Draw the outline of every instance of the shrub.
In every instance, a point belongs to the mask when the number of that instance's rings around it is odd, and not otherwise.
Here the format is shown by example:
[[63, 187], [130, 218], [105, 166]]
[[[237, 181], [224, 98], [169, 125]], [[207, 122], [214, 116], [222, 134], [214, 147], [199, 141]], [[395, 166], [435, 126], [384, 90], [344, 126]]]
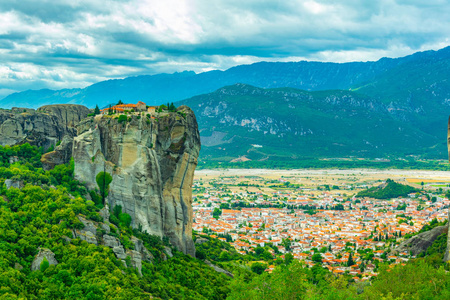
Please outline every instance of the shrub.
[[127, 116], [125, 115], [120, 115], [118, 119], [118, 122], [121, 123], [127, 121]]
[[260, 275], [264, 272], [267, 267], [267, 265], [262, 263], [256, 262], [251, 265], [251, 270], [255, 273]]
[[40, 269], [42, 272], [46, 272], [44, 271], [49, 267], [49, 263], [46, 257], [44, 257], [44, 258], [40, 265]]

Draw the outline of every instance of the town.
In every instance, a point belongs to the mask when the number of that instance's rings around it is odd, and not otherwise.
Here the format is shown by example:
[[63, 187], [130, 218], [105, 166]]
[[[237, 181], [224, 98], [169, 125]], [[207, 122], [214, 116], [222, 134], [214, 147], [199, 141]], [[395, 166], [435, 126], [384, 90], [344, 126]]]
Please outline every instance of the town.
[[[266, 170], [225, 170], [221, 171], [201, 170], [196, 172], [193, 188], [194, 231], [227, 241], [240, 253], [245, 255], [259, 247], [265, 247], [273, 256], [273, 261], [289, 253], [296, 259], [304, 261], [305, 265], [312, 266], [318, 262], [335, 274], [346, 273], [354, 276], [354, 280], [366, 280], [377, 275], [377, 268], [380, 263], [402, 264], [414, 257], [407, 251], [397, 253], [393, 250], [403, 239], [418, 231], [432, 220], [439, 222], [447, 221], [447, 211], [450, 201], [443, 196], [450, 178], [445, 172], [419, 171], [303, 170], [284, 171]], [[416, 187], [420, 192], [410, 194], [406, 197], [384, 200], [356, 197], [357, 192], [383, 183], [387, 178]], [[275, 267], [274, 263], [267, 266], [269, 272]]]

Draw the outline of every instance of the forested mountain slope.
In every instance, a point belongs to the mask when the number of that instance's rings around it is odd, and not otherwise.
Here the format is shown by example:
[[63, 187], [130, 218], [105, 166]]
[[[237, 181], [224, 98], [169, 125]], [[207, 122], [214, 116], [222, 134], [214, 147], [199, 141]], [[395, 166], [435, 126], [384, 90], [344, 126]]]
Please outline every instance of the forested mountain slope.
[[201, 159], [206, 160], [230, 161], [239, 157], [252, 160], [276, 160], [299, 159], [318, 157], [372, 157], [403, 156], [412, 154], [432, 152], [434, 156], [446, 155], [445, 138], [440, 144], [439, 133], [430, 134], [390, 113], [390, 107], [381, 101], [357, 92], [339, 90], [310, 92], [291, 88], [263, 89], [241, 84], [221, 88], [213, 93], [197, 96], [178, 103], [188, 105], [193, 109], [197, 116], [202, 143]]

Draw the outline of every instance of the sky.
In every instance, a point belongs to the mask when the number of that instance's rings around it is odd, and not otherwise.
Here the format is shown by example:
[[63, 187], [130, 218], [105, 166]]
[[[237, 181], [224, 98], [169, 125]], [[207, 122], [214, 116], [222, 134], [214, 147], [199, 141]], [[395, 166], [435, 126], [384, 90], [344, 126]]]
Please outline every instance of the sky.
[[82, 88], [99, 81], [139, 75], [180, 72], [186, 70], [201, 72], [217, 69], [224, 70], [233, 66], [261, 61], [298, 61], [302, 60], [334, 62], [365, 61], [377, 60], [383, 57], [401, 57], [418, 51], [437, 50], [450, 45], [450, 0], [288, 0], [276, 1], [254, 0], [107, 0], [0, 0], [0, 99], [13, 92], [34, 89]]

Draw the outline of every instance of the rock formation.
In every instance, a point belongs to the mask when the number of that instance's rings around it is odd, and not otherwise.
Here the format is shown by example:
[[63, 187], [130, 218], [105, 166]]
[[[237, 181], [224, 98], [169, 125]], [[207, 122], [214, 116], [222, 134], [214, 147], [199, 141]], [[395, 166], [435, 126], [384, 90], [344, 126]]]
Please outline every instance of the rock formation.
[[[142, 260], [147, 261], [152, 263], [155, 259], [151, 253], [144, 247], [143, 241], [133, 236], [130, 241], [134, 245], [134, 249], [125, 249], [118, 238], [112, 235], [111, 230], [117, 231], [117, 227], [109, 222], [107, 217], [105, 219], [105, 213], [100, 212], [103, 218], [103, 222], [95, 222], [87, 219], [80, 215], [78, 218], [85, 228], [81, 229], [73, 229], [73, 237], [87, 242], [88, 243], [96, 245], [103, 245], [111, 248], [117, 258], [121, 260], [126, 267], [136, 268], [141, 276]], [[126, 260], [128, 255], [130, 258], [131, 265], [127, 265]], [[68, 236], [63, 238], [69, 243], [71, 240]]]
[[397, 254], [401, 252], [407, 252], [413, 255], [417, 255], [427, 250], [437, 238], [439, 236], [447, 230], [448, 230], [448, 226], [438, 226], [428, 231], [421, 233], [410, 238], [404, 241], [390, 253], [392, 254]]
[[53, 116], [57, 119], [59, 124], [63, 124], [66, 128], [75, 128], [78, 123], [85, 118], [86, 118], [89, 113], [89, 109], [86, 107], [81, 105], [63, 104], [58, 104], [56, 105], [49, 105], [43, 106], [37, 109], [37, 112]]
[[14, 188], [21, 189], [24, 187], [24, 184], [22, 180], [20, 180], [6, 179], [4, 182], [6, 189], [8, 189], [12, 187]]
[[52, 169], [57, 165], [63, 164], [69, 162], [72, 156], [73, 141], [73, 137], [69, 136], [70, 135], [65, 135], [60, 145], [57, 146], [54, 151], [49, 152], [44, 154], [41, 158], [42, 166], [44, 170], [48, 170]]
[[31, 268], [32, 271], [35, 271], [40, 269], [40, 266], [45, 257], [50, 265], [57, 265], [58, 263], [59, 262], [55, 259], [55, 255], [51, 250], [44, 248], [39, 248], [39, 252], [36, 256], [32, 263]]
[[75, 126], [79, 121], [83, 119], [88, 115], [89, 111], [87, 107], [80, 105], [51, 105], [40, 108], [36, 111], [32, 109], [22, 108], [13, 108], [10, 110], [0, 110], [0, 146], [28, 143], [46, 149], [53, 145], [54, 147], [58, 141], [62, 140], [65, 135], [69, 135], [71, 137], [75, 136], [76, 132]]
[[209, 260], [205, 260], [205, 263], [212, 268], [217, 272], [221, 273], [232, 278], [234, 277], [232, 273], [211, 263]]
[[157, 113], [153, 115], [135, 113], [130, 115], [124, 120], [115, 115], [101, 115], [82, 121], [78, 126], [78, 136], [74, 138], [73, 155], [75, 166], [75, 177], [81, 182], [85, 182], [88, 188], [93, 189], [98, 188], [95, 175], [104, 171], [112, 175], [107, 202], [111, 208], [119, 204], [123, 211], [132, 217], [132, 226], [162, 237], [167, 236], [171, 243], [181, 251], [194, 256], [195, 249], [192, 237], [192, 217], [193, 219], [191, 188], [200, 147], [200, 139], [195, 115], [189, 107], [181, 106], [174, 112]]

